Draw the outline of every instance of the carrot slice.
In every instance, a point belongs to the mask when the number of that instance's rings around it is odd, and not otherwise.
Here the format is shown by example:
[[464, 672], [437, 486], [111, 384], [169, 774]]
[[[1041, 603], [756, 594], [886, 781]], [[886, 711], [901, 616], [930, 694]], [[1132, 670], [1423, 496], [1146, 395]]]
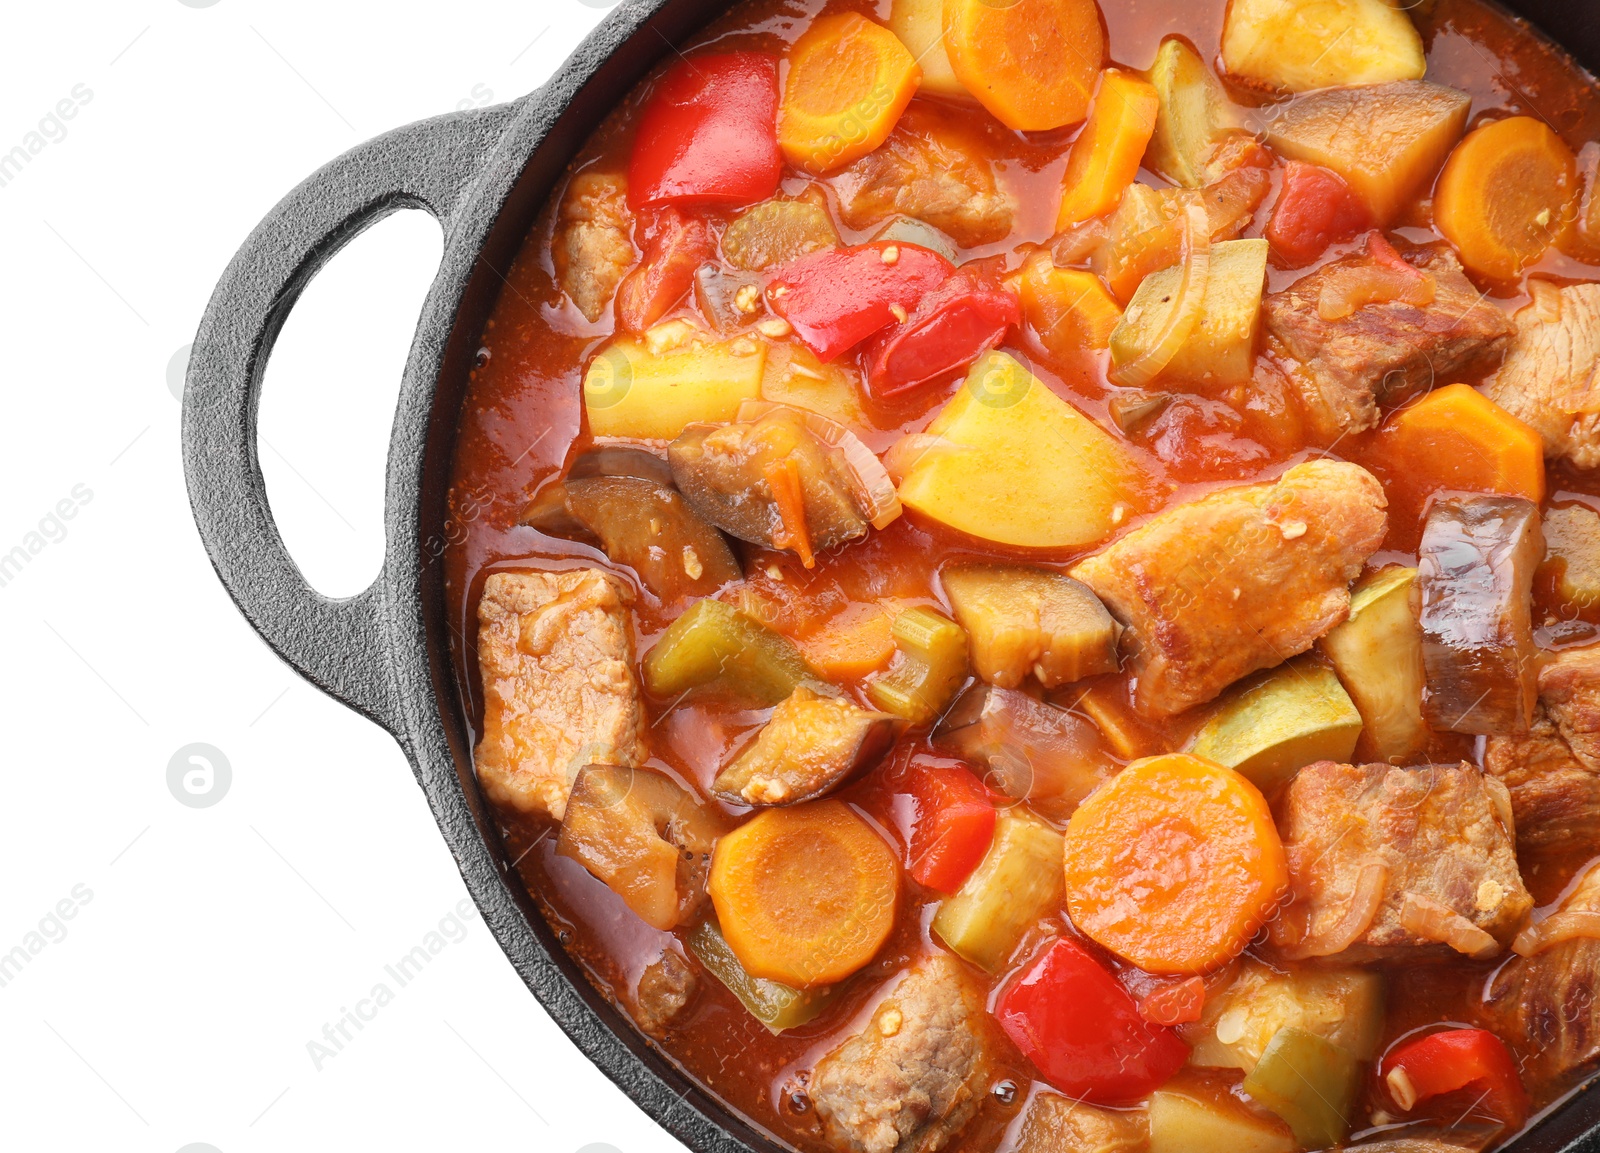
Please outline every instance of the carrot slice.
[[1579, 191], [1576, 157], [1555, 132], [1537, 118], [1512, 117], [1479, 127], [1457, 146], [1442, 172], [1435, 194], [1435, 225], [1456, 248], [1464, 264], [1481, 274], [1503, 280], [1514, 279], [1543, 256], [1571, 225]]
[[1148, 82], [1112, 68], [1104, 72], [1087, 125], [1073, 144], [1063, 179], [1064, 192], [1056, 226], [1058, 232], [1111, 211], [1119, 202], [1126, 188], [1136, 180], [1143, 158], [1156, 126], [1161, 101], [1155, 88]]
[[810, 569], [815, 565], [805, 507], [803, 486], [800, 478], [798, 463], [790, 456], [779, 461], [770, 463], [765, 467], [765, 477], [772, 492], [782, 525], [782, 533], [774, 535], [774, 544], [781, 548], [792, 548], [799, 556], [805, 568]]
[[799, 642], [808, 663], [823, 677], [831, 681], [857, 680], [887, 667], [897, 649], [891, 632], [896, 609], [873, 604], [853, 605], [828, 620], [819, 631]]
[[1105, 34], [1095, 0], [946, 0], [944, 11], [945, 46], [953, 71], [966, 89], [1008, 128], [1021, 131], [1047, 131], [1083, 120], [1105, 57]]
[[1019, 279], [1019, 293], [1025, 317], [1046, 349], [1059, 355], [1082, 351], [1102, 351], [1109, 348], [1111, 336], [1122, 319], [1123, 311], [1092, 272], [1055, 267], [1048, 251], [1042, 250], [1027, 259]]
[[899, 866], [894, 852], [870, 826], [840, 801], [827, 800], [765, 811], [716, 843], [707, 887], [724, 935], [748, 973], [802, 989], [837, 982], [865, 966], [883, 945], [894, 925], [899, 887]]
[[778, 120], [778, 141], [789, 164], [818, 176], [849, 164], [877, 148], [887, 138], [921, 82], [921, 71], [912, 55], [892, 32], [854, 12], [819, 18], [795, 43], [789, 55], [789, 68]]
[[1374, 445], [1379, 472], [1392, 480], [1388, 486], [1391, 524], [1408, 526], [1420, 521], [1430, 497], [1439, 491], [1453, 491], [1519, 495], [1539, 504], [1547, 493], [1542, 441], [1538, 432], [1468, 385], [1454, 384], [1436, 390], [1392, 416]]
[[1197, 974], [1220, 965], [1242, 952], [1274, 912], [1288, 885], [1285, 854], [1266, 801], [1258, 789], [1239, 773], [1188, 754], [1170, 754], [1135, 762], [1092, 794], [1073, 814], [1066, 833], [1065, 874], [1070, 916], [1079, 929], [1106, 948], [1151, 973]]

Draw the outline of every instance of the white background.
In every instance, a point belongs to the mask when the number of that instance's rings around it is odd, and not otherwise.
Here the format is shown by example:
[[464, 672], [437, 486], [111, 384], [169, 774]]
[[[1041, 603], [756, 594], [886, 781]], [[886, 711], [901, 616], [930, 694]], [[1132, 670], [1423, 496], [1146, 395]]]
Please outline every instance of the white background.
[[[20, 546], [31, 559], [0, 587], [0, 686], [8, 732], [0, 817], [0, 955], [18, 946], [30, 959], [0, 987], [0, 1148], [23, 1150], [533, 1150], [572, 1153], [599, 1144], [627, 1153], [680, 1149], [578, 1054], [536, 1004], [476, 916], [450, 921], [467, 894], [402, 755], [386, 735], [303, 684], [258, 641], [216, 583], [190, 520], [179, 458], [179, 404], [171, 389], [212, 287], [232, 252], [277, 198], [323, 162], [380, 131], [454, 108], [508, 100], [539, 86], [602, 16], [607, 0], [114, 0], [64, 5], [11, 2], [0, 17], [0, 153], [32, 143], [38, 152], [0, 191], [0, 309], [8, 348], [0, 404], [0, 555]], [[262, 407], [263, 467], [285, 537], [314, 584], [334, 596], [364, 588], [380, 564], [383, 461], [400, 367], [441, 242], [431, 218], [406, 212], [363, 236], [316, 280], [288, 324], [268, 374]], [[193, 742], [220, 750], [232, 782], [210, 807], [189, 807], [168, 790], [168, 762]], [[319, 1068], [307, 1047], [382, 980], [395, 998]], [[400, 989], [383, 971], [433, 932], [444, 946], [413, 982]], [[205, 789], [205, 760], [196, 758], [190, 788]], [[74, 114], [40, 126], [63, 100]]]

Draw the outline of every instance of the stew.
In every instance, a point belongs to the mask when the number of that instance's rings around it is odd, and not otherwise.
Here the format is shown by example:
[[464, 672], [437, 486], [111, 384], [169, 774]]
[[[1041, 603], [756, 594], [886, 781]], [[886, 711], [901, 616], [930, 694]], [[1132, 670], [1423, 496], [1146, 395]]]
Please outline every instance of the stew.
[[1482, 0], [744, 0], [662, 63], [586, 142], [527, 239], [484, 334], [461, 419], [442, 562], [478, 779], [528, 890], [594, 983], [688, 1076], [780, 1142], [807, 1153], [1300, 1153], [1352, 1145], [1390, 1152], [1497, 1148], [1586, 1080], [1600, 1054], [1600, 548], [1600, 87], [1556, 47]]

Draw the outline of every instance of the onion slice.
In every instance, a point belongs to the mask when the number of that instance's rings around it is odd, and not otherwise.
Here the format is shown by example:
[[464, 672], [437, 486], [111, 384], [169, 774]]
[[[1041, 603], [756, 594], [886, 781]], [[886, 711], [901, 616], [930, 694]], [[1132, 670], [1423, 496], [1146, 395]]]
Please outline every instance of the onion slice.
[[888, 475], [896, 484], [901, 483], [914, 467], [928, 459], [969, 451], [966, 447], [946, 438], [925, 433], [915, 433], [904, 436], [889, 448], [881, 461]]
[[1582, 910], [1558, 911], [1538, 922], [1524, 927], [1512, 943], [1511, 949], [1520, 956], [1530, 957], [1567, 941], [1583, 938], [1600, 939], [1600, 912]]
[[1408, 892], [1403, 899], [1400, 917], [1401, 926], [1407, 931], [1425, 940], [1444, 943], [1459, 953], [1480, 959], [1495, 955], [1499, 951], [1500, 945], [1493, 936], [1460, 914], [1432, 900]]
[[1124, 387], [1141, 388], [1155, 380], [1169, 365], [1189, 339], [1200, 320], [1210, 279], [1212, 249], [1210, 220], [1206, 210], [1199, 204], [1190, 203], [1183, 214], [1181, 273], [1170, 310], [1160, 331], [1147, 349], [1132, 361], [1112, 370], [1109, 375], [1113, 382]]
[[1335, 955], [1352, 946], [1367, 930], [1374, 920], [1383, 902], [1389, 877], [1388, 866], [1380, 861], [1370, 861], [1362, 866], [1349, 902], [1339, 920], [1327, 929], [1316, 933], [1310, 933], [1296, 945], [1283, 951], [1292, 959], [1308, 959]]

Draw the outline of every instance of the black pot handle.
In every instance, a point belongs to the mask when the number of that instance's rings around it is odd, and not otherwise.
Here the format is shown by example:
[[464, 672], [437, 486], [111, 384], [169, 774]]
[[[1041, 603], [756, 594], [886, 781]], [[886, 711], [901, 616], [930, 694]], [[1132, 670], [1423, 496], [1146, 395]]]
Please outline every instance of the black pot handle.
[[326, 165], [283, 198], [253, 231], [222, 274], [191, 349], [184, 400], [182, 438], [187, 483], [196, 524], [218, 576], [241, 611], [273, 650], [312, 683], [399, 736], [402, 721], [389, 661], [385, 571], [361, 594], [343, 600], [326, 597], [311, 587], [287, 551], [269, 507], [258, 458], [257, 419], [262, 375], [277, 335], [304, 287], [324, 264], [361, 231], [400, 208], [422, 208], [440, 220], [449, 247], [453, 219], [482, 166], [520, 106], [520, 102], [420, 121], [371, 140]]

